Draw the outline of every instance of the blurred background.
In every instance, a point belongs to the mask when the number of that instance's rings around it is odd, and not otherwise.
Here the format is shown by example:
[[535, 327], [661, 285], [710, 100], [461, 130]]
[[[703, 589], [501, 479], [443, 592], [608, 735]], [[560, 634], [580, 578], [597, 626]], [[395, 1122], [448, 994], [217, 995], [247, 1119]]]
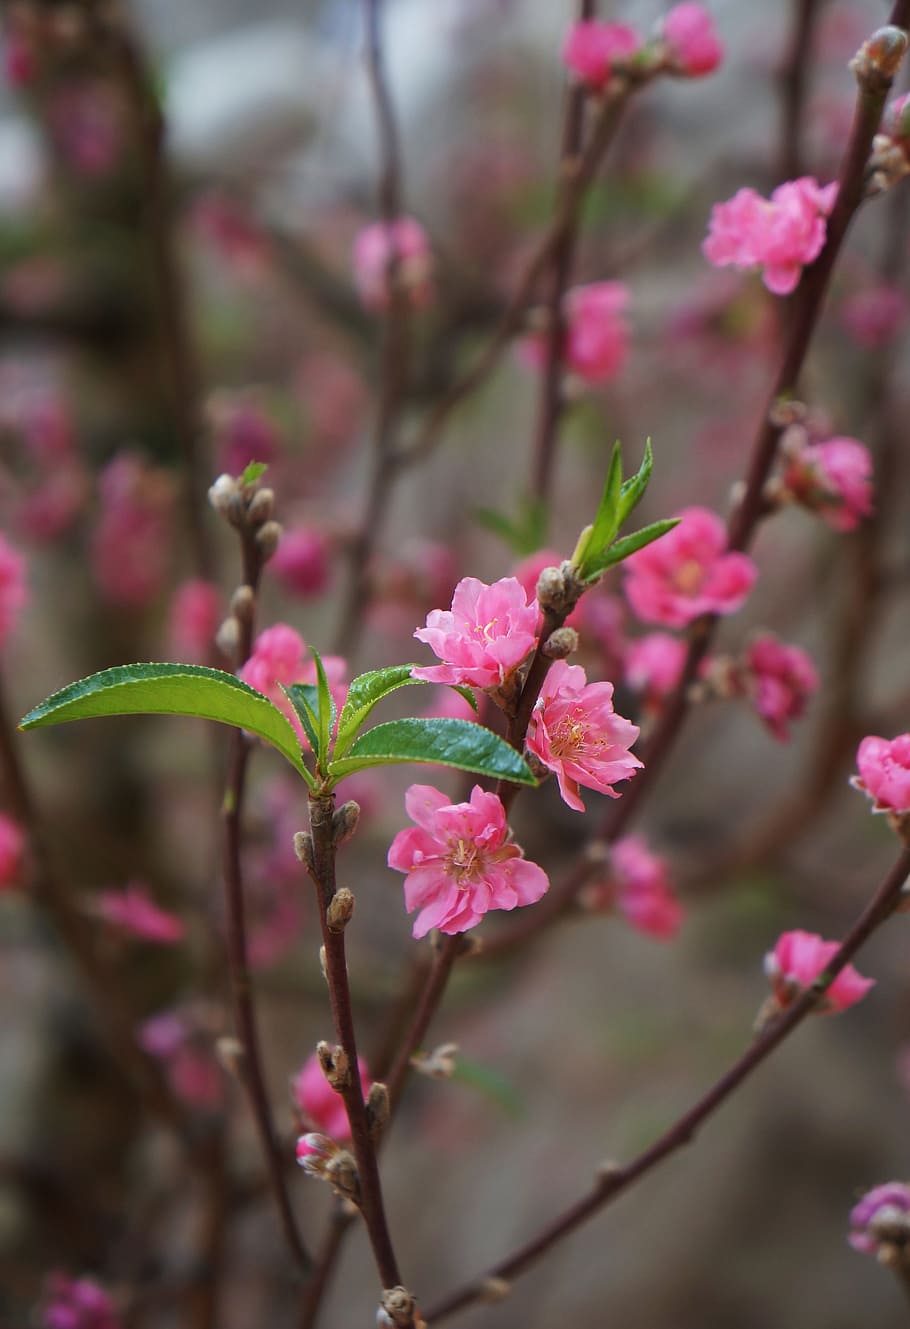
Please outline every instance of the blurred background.
[[[375, 218], [380, 155], [363, 54], [363, 12], [355, 0], [5, 4], [0, 126], [0, 523], [27, 566], [29, 599], [2, 658], [6, 724], [77, 676], [136, 659], [194, 660], [230, 668], [212, 642], [241, 576], [237, 543], [204, 499], [214, 477], [262, 460], [285, 534], [264, 581], [259, 626], [282, 622], [356, 671], [429, 655], [410, 635], [466, 574], [493, 581], [542, 548], [567, 558], [592, 512], [615, 438], [632, 468], [650, 436], [657, 461], [644, 515], [650, 521], [697, 502], [725, 513], [767, 396], [787, 308], [751, 277], [711, 270], [700, 253], [711, 205], [746, 184], [764, 193], [795, 175], [835, 178], [856, 87], [846, 62], [889, 10], [876, 0], [712, 4], [727, 59], [710, 79], [658, 81], [635, 98], [586, 205], [574, 281], [626, 283], [628, 347], [622, 371], [600, 386], [572, 385], [548, 504], [528, 500], [538, 376], [512, 348], [418, 463], [403, 470], [363, 546], [381, 376], [380, 315], [359, 298], [350, 256], [356, 235]], [[666, 861], [683, 914], [669, 936], [648, 935], [609, 893], [502, 959], [461, 965], [429, 1041], [459, 1043], [459, 1069], [449, 1082], [415, 1077], [382, 1159], [389, 1214], [406, 1281], [427, 1305], [525, 1240], [586, 1187], [598, 1162], [627, 1159], [676, 1118], [744, 1048], [766, 991], [761, 959], [786, 927], [841, 937], [896, 854], [892, 834], [847, 782], [859, 737], [908, 729], [907, 203], [899, 189], [864, 208], [851, 234], [802, 385], [819, 437], [856, 436], [877, 458], [876, 515], [846, 536], [794, 506], [764, 527], [755, 548], [761, 579], [744, 613], [724, 625], [719, 648], [736, 654], [752, 630], [768, 628], [812, 654], [822, 685], [787, 743], [776, 742], [743, 698], [699, 706], [635, 828]], [[22, 812], [10, 761], [24, 769], [34, 811], [23, 859], [0, 896], [0, 1323], [41, 1325], [52, 1273], [97, 1280], [128, 1325], [301, 1325], [300, 1291], [269, 1195], [246, 1100], [215, 1052], [232, 1027], [224, 977], [219, 814], [229, 736], [199, 721], [126, 719], [7, 738], [5, 809]], [[866, 947], [858, 966], [878, 984], [854, 1013], [810, 1020], [686, 1149], [521, 1278], [506, 1303], [464, 1313], [465, 1328], [549, 1329], [555, 1322], [665, 1329], [896, 1326], [907, 1321], [898, 1283], [846, 1244], [848, 1211], [862, 1189], [910, 1173], [910, 978], [901, 916]], [[395, 427], [409, 439], [491, 335], [553, 208], [565, 79], [559, 51], [575, 7], [524, 0], [388, 0], [383, 6], [387, 72], [400, 128], [404, 202], [429, 235], [432, 293], [413, 316], [410, 375]], [[294, 1168], [292, 1078], [330, 1028], [315, 911], [290, 838], [305, 822], [304, 799], [271, 750], [252, 757], [245, 846], [251, 950], [268, 1080], [303, 1235], [315, 1249], [333, 1204], [329, 1191]], [[401, 983], [415, 949], [397, 875], [384, 866], [390, 837], [403, 826], [408, 770], [348, 781], [364, 816], [340, 863], [358, 904], [348, 940], [356, 1013], [368, 1062], [381, 1055], [402, 1016]], [[645, 633], [621, 599], [619, 575], [591, 594], [579, 656], [590, 676], [617, 683], [617, 710], [648, 726], [655, 710], [623, 674], [629, 642]], [[548, 785], [515, 807], [516, 840], [559, 881], [605, 810], [597, 794], [580, 817]], [[372, 1324], [378, 1295], [367, 1243], [354, 1225], [322, 1312], [324, 1326]], [[137, 1089], [124, 1038], [159, 1072], [184, 1110], [200, 1166], [195, 1169]], [[124, 924], [110, 898], [133, 885], [178, 923], [156, 941]], [[648, 30], [662, 6], [631, 1], [608, 15]], [[72, 942], [114, 983], [99, 997]], [[214, 1135], [226, 1146], [218, 1167], [204, 1161]], [[417, 774], [457, 794], [452, 773]], [[409, 688], [412, 707], [443, 704]]]

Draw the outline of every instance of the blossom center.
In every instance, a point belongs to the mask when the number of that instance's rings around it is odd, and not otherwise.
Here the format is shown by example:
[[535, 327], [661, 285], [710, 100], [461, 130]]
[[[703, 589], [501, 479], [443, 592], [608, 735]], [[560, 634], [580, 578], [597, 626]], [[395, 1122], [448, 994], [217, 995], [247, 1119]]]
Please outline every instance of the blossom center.
[[682, 563], [674, 572], [673, 579], [678, 590], [685, 595], [694, 595], [700, 589], [704, 575], [703, 565], [693, 558]]
[[567, 756], [575, 755], [587, 745], [588, 727], [579, 708], [559, 720], [551, 736], [550, 749], [553, 756], [561, 761]]
[[481, 851], [477, 845], [459, 838], [450, 842], [450, 851], [447, 857], [447, 865], [451, 876], [455, 878], [457, 884], [460, 889], [466, 889], [470, 882], [476, 878], [482, 867], [483, 856]]

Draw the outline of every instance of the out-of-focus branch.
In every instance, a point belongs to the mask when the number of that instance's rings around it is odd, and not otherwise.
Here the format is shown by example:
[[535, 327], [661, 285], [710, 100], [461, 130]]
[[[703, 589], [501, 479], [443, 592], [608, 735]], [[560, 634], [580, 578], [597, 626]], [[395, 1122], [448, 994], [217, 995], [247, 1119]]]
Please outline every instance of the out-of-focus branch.
[[821, 6], [821, 0], [799, 0], [793, 13], [790, 41], [779, 73], [781, 102], [781, 133], [778, 171], [780, 180], [791, 180], [804, 174], [802, 138], [805, 126], [805, 111], [811, 62], [813, 36]]

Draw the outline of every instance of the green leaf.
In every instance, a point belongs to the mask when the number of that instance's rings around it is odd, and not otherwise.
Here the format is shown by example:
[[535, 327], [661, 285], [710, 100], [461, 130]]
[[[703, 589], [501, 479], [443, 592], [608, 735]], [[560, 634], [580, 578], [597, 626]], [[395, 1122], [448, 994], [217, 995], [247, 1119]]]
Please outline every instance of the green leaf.
[[499, 536], [517, 556], [523, 557], [539, 550], [545, 542], [547, 522], [547, 509], [543, 499], [527, 497], [522, 500], [517, 517], [513, 520], [495, 509], [483, 507], [474, 510], [473, 515], [476, 521]]
[[[346, 700], [339, 717], [334, 750], [335, 758], [341, 758], [348, 750], [375, 705], [392, 692], [404, 686], [425, 684], [425, 680], [412, 677], [412, 671], [417, 665], [403, 664], [367, 672], [356, 677], [351, 683]], [[468, 687], [460, 685], [449, 685], [463, 696], [477, 713], [478, 707], [473, 691]]]
[[294, 684], [287, 686], [279, 684], [291, 703], [301, 723], [314, 754], [317, 752], [319, 743], [317, 718], [318, 702], [317, 687], [309, 684]]
[[510, 1117], [519, 1118], [524, 1115], [524, 1105], [521, 1097], [514, 1084], [499, 1072], [489, 1066], [463, 1059], [459, 1054], [451, 1080], [474, 1089], [489, 1100], [502, 1108]]
[[231, 674], [202, 666], [170, 663], [148, 663], [114, 667], [77, 681], [58, 691], [28, 713], [19, 724], [25, 730], [81, 719], [132, 714], [163, 714], [199, 717], [242, 728], [269, 742], [311, 783], [297, 736], [288, 719], [267, 698]]
[[678, 524], [679, 518], [658, 521], [613, 543], [600, 558], [585, 566], [583, 574], [586, 581], [594, 580], [608, 569], [662, 536]]
[[319, 744], [316, 750], [318, 763], [323, 765], [327, 756], [331, 734], [337, 715], [337, 707], [331, 694], [321, 657], [315, 649], [310, 648], [315, 663], [317, 675], [317, 689], [318, 709], [317, 713]]
[[386, 723], [372, 728], [358, 738], [346, 756], [331, 763], [329, 774], [337, 778], [371, 766], [411, 762], [439, 764], [532, 787], [536, 782], [524, 759], [501, 738], [482, 726], [468, 720], [436, 718], [424, 719], [411, 718]]
[[613, 539], [619, 528], [619, 511], [622, 487], [622, 463], [621, 444], [617, 441], [614, 446], [604, 487], [594, 521], [589, 529], [587, 538], [576, 551], [574, 556], [579, 573], [583, 577], [587, 575], [588, 564], [599, 557]]
[[250, 461], [245, 468], [239, 478], [240, 485], [253, 485], [265, 474], [268, 468], [267, 464], [262, 462]]
[[628, 517], [641, 500], [649, 483], [653, 467], [653, 456], [650, 437], [646, 441], [643, 459], [637, 474], [631, 477], [622, 484], [619, 506], [619, 518], [618, 529], [622, 527]]

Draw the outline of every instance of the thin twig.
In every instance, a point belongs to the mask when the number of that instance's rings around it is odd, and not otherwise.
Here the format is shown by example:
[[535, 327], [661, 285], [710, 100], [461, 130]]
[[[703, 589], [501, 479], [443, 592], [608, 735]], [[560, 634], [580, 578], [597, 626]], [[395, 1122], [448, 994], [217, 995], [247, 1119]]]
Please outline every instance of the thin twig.
[[626, 1165], [604, 1167], [589, 1192], [568, 1208], [529, 1241], [486, 1271], [482, 1277], [472, 1281], [427, 1309], [427, 1320], [434, 1325], [486, 1296], [492, 1281], [510, 1281], [530, 1267], [544, 1254], [664, 1160], [695, 1139], [697, 1131], [814, 1009], [839, 973], [846, 966], [871, 934], [891, 916], [900, 900], [902, 888], [910, 872], [910, 850], [905, 848], [877, 892], [854, 924], [822, 976], [769, 1025], [718, 1081], [648, 1148]]

